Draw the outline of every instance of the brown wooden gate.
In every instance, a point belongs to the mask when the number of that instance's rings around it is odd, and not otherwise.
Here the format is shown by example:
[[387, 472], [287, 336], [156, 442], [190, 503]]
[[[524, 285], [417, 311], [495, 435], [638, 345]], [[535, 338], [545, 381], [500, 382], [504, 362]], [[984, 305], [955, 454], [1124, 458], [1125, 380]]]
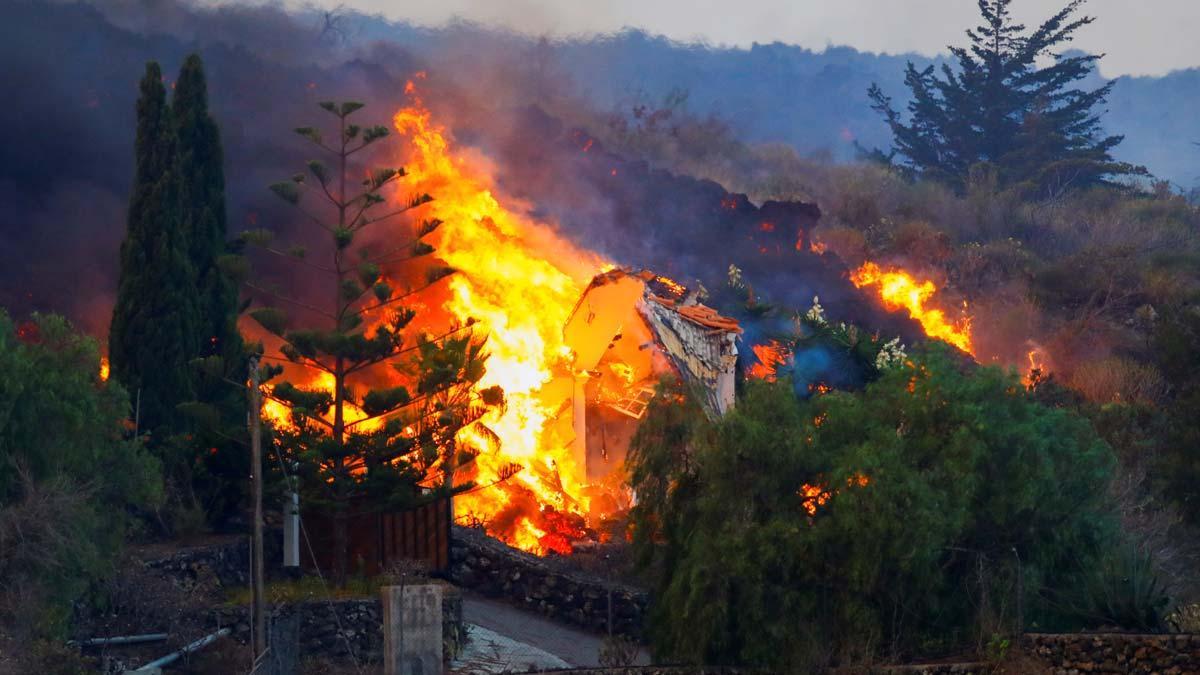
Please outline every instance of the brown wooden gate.
[[[448, 566], [451, 517], [451, 503], [448, 497], [406, 511], [365, 513], [349, 516], [347, 520], [347, 537], [349, 557], [349, 573], [373, 576], [402, 561], [422, 561], [433, 573], [444, 572]], [[319, 568], [325, 574], [331, 573], [334, 566], [333, 518], [324, 513], [308, 512], [304, 514], [304, 526], [312, 546], [312, 554], [302, 545], [302, 560], [307, 569]]]

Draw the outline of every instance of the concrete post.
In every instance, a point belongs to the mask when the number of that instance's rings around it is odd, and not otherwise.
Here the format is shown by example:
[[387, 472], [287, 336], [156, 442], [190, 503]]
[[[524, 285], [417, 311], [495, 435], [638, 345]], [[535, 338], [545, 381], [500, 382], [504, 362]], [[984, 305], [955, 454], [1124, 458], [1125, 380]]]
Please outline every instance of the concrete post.
[[443, 675], [443, 646], [442, 587], [436, 584], [418, 584], [420, 585], [390, 586], [381, 588], [384, 675]]
[[299, 505], [299, 495], [295, 492], [289, 492], [285, 498], [284, 507], [283, 530], [283, 567], [300, 567], [300, 558]]

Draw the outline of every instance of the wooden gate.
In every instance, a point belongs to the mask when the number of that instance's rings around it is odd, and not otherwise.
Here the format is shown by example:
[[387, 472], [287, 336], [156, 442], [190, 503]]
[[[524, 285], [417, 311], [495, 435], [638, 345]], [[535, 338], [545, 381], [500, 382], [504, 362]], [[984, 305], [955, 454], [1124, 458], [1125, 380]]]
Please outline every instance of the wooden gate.
[[[374, 576], [400, 561], [422, 561], [433, 574], [443, 572], [448, 568], [451, 515], [450, 498], [443, 498], [406, 511], [365, 513], [349, 516], [347, 520], [348, 573]], [[305, 512], [304, 525], [312, 546], [312, 555], [303, 544], [301, 559], [307, 569], [319, 568], [327, 576], [334, 569], [334, 549], [333, 518], [324, 513]]]

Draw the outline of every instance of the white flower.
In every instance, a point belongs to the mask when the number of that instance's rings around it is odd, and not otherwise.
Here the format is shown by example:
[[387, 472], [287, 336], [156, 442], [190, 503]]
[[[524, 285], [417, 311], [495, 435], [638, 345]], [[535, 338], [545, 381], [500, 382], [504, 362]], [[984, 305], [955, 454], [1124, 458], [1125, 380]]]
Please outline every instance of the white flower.
[[729, 285], [735, 288], [740, 288], [743, 286], [742, 279], [742, 272], [736, 265], [730, 264], [728, 271], [728, 281]]
[[896, 366], [903, 363], [906, 359], [906, 353], [904, 347], [897, 337], [884, 344], [877, 355], [875, 362], [876, 369], [885, 370]]
[[827, 325], [822, 306], [820, 305], [818, 296], [814, 296], [812, 306], [805, 315], [808, 320], [812, 322], [823, 326]]

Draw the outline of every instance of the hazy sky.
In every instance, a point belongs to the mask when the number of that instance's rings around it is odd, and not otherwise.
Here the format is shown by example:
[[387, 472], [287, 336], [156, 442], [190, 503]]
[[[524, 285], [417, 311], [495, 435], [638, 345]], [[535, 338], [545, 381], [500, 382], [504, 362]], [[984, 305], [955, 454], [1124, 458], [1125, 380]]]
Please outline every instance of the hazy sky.
[[[746, 46], [754, 42], [781, 41], [819, 50], [829, 44], [893, 53], [913, 51], [928, 55], [943, 51], [946, 44], [962, 42], [964, 29], [978, 18], [975, 0], [329, 0], [307, 0], [326, 7], [345, 6], [425, 25], [438, 25], [456, 16], [483, 23], [503, 26], [535, 34], [571, 35], [613, 31], [625, 27], [637, 27], [678, 40], [704, 40], [712, 44]], [[1104, 75], [1161, 74], [1173, 69], [1200, 66], [1200, 0], [1090, 0], [1083, 8], [1098, 20], [1081, 32], [1074, 46], [1087, 51], [1108, 53], [1100, 66]], [[1066, 0], [1014, 0], [1015, 14], [1029, 25], [1045, 18], [1065, 4]], [[224, 4], [234, 0], [208, 0]]]

